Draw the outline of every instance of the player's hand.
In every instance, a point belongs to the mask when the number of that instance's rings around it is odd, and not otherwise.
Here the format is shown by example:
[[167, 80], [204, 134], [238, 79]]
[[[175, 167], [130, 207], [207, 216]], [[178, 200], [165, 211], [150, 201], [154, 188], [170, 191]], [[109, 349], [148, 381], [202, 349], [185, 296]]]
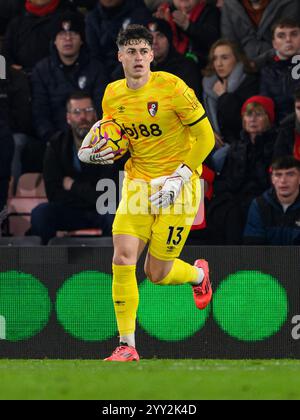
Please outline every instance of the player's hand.
[[151, 187], [157, 187], [161, 186], [160, 190], [152, 195], [149, 199], [153, 206], [160, 208], [166, 208], [174, 204], [184, 184], [189, 181], [192, 174], [192, 172], [185, 164], [181, 164], [172, 175], [163, 177], [156, 178], [151, 181]]
[[101, 148], [108, 142], [104, 139], [100, 140], [94, 147], [90, 147], [91, 142], [94, 134], [93, 130], [94, 126], [93, 127], [86, 136], [83, 141], [81, 148], [79, 149], [78, 156], [79, 160], [84, 163], [93, 164], [100, 164], [105, 165], [114, 163], [114, 155], [111, 147], [105, 149], [101, 151]]

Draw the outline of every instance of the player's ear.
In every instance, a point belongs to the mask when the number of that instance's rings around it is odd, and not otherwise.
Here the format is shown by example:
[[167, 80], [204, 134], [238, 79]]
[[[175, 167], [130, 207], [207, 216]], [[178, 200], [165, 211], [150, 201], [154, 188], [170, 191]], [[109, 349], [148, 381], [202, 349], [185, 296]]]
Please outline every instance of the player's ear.
[[118, 61], [121, 62], [122, 62], [122, 52], [120, 51], [118, 51]]
[[151, 49], [150, 58], [150, 62], [152, 63], [154, 59], [154, 53], [153, 49]]

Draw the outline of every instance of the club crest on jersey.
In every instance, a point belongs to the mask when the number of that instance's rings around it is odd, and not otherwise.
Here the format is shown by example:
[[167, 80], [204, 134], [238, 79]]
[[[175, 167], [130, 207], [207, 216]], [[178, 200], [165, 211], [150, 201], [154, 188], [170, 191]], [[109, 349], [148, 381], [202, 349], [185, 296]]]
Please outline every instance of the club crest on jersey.
[[153, 117], [155, 117], [158, 111], [158, 102], [149, 102], [148, 105], [148, 110], [149, 114]]

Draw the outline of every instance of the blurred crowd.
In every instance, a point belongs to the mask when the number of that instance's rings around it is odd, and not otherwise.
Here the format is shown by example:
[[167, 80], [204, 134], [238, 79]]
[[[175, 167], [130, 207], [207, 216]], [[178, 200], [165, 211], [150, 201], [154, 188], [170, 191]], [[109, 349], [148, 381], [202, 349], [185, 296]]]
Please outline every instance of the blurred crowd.
[[25, 173], [42, 173], [48, 200], [32, 210], [31, 225], [26, 234], [39, 236], [46, 245], [58, 232], [90, 228], [99, 228], [104, 236], [110, 236], [113, 216], [96, 212], [95, 202], [101, 193], [96, 191], [97, 180], [107, 178], [119, 182], [118, 172], [124, 168], [126, 156], [111, 168], [85, 165], [77, 159], [77, 150], [90, 128], [102, 115], [101, 102], [107, 84], [124, 77], [117, 55], [116, 37], [121, 28], [133, 23], [146, 25], [154, 37], [154, 54], [153, 71], [166, 71], [181, 77], [197, 94], [204, 106], [215, 133], [215, 148], [204, 164], [203, 178], [205, 186], [205, 222], [194, 227], [189, 239], [191, 243], [214, 245], [300, 245], [300, 0], [16, 0], [0, 0], [0, 51], [6, 62], [5, 78], [0, 72], [0, 219], [5, 235], [11, 234], [4, 223], [10, 211], [8, 198], [16, 193], [20, 177]]

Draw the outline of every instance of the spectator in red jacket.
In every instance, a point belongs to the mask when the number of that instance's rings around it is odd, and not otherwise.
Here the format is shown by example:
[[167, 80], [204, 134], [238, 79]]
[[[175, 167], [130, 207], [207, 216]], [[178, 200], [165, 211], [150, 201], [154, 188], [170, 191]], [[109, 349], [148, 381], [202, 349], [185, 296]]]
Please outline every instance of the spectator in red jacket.
[[162, 3], [159, 7], [156, 13], [156, 17], [167, 20], [173, 28], [173, 43], [178, 52], [185, 55], [190, 58], [194, 59], [202, 69], [206, 64], [210, 47], [220, 38], [220, 10], [213, 4], [206, 0], [173, 0], [173, 5], [170, 7], [169, 3]]

